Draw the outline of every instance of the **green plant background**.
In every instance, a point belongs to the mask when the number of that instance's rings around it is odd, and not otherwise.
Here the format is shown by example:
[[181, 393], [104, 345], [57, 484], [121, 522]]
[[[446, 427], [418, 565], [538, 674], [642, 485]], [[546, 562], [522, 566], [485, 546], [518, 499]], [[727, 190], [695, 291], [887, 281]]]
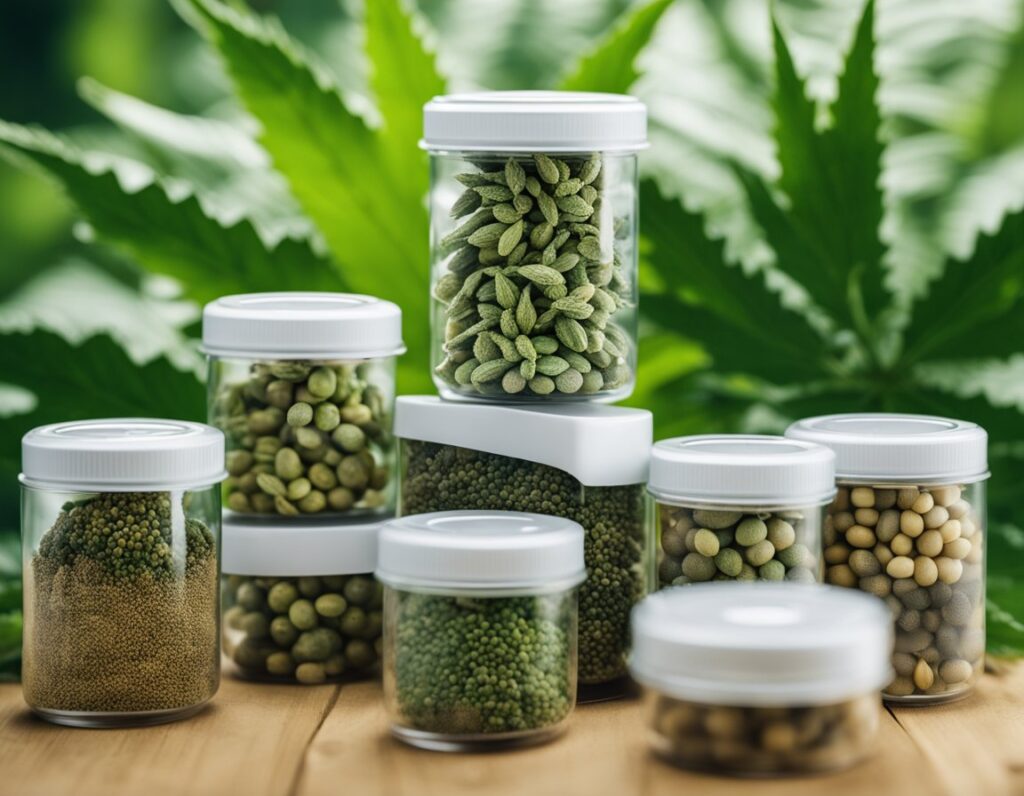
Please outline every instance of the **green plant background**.
[[566, 88], [636, 93], [649, 103], [652, 147], [642, 158], [641, 358], [637, 390], [628, 403], [654, 410], [658, 436], [717, 430], [778, 432], [797, 416], [845, 410], [921, 411], [976, 420], [991, 436], [989, 648], [1004, 655], [1024, 652], [1024, 513], [1018, 496], [1024, 473], [1024, 12], [1020, 0], [935, 3], [918, 0], [878, 0], [865, 6], [840, 0], [748, 0], [306, 0], [302, 3], [199, 0], [65, 0], [44, 16], [12, 3], [0, 32], [0, 208], [0, 570], [0, 670], [15, 673], [20, 631], [17, 541], [19, 439], [28, 428], [61, 419], [119, 415], [204, 416], [201, 360], [196, 350], [201, 302], [229, 292], [300, 288], [358, 290], [400, 302], [411, 349], [399, 368], [402, 392], [432, 391], [424, 342], [428, 308], [424, 156], [418, 149], [422, 103], [438, 92], [479, 88]]

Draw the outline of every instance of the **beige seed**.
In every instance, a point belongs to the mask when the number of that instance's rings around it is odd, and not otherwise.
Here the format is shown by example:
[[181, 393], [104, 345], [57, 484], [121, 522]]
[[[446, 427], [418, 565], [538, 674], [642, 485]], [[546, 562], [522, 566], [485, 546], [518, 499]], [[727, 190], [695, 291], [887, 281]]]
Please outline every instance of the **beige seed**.
[[898, 556], [907, 556], [913, 551], [913, 542], [911, 538], [906, 535], [901, 533], [896, 536], [890, 543], [890, 548], [893, 553]]
[[961, 561], [944, 556], [934, 559], [938, 570], [938, 577], [941, 582], [948, 584], [952, 584], [958, 582], [962, 576], [963, 572], [963, 565]]
[[855, 511], [854, 517], [857, 523], [858, 524], [866, 526], [875, 526], [879, 519], [879, 512], [873, 508], [860, 508]]
[[929, 511], [934, 507], [934, 500], [931, 494], [927, 492], [924, 492], [920, 494], [911, 507], [913, 511], [919, 514], [924, 514]]
[[936, 530], [928, 530], [916, 539], [916, 548], [923, 556], [935, 557], [942, 554], [944, 544], [941, 534]]
[[971, 541], [967, 539], [959, 538], [944, 545], [941, 552], [947, 557], [953, 559], [963, 559], [967, 557], [971, 550], [972, 546]]
[[866, 508], [873, 507], [875, 502], [874, 490], [869, 487], [855, 487], [850, 494], [850, 501], [855, 508]]
[[912, 577], [914, 573], [914, 560], [906, 556], [899, 555], [895, 557], [887, 564], [886, 569], [887, 574], [891, 577], [899, 579]]
[[920, 556], [914, 560], [914, 571], [913, 575], [915, 580], [919, 586], [926, 587], [933, 585], [938, 580], [938, 568], [933, 559], [925, 556]]
[[874, 547], [877, 541], [874, 532], [869, 528], [859, 525], [855, 525], [846, 532], [846, 541], [851, 546], [865, 549]]
[[952, 659], [946, 661], [941, 664], [939, 669], [940, 675], [945, 682], [951, 684], [961, 683], [969, 679], [973, 673], [973, 669], [971, 665], [968, 661], [961, 659]]
[[973, 521], [969, 516], [964, 515], [959, 519], [961, 527], [961, 536], [964, 538], [970, 538], [975, 534], [977, 527]]
[[894, 554], [888, 547], [883, 544], [877, 544], [873, 550], [874, 555], [884, 569], [894, 556]]
[[915, 487], [907, 487], [899, 490], [897, 497], [897, 506], [901, 509], [906, 510], [911, 508], [920, 495], [919, 490]]
[[911, 537], [916, 537], [922, 533], [924, 529], [924, 520], [919, 514], [913, 511], [908, 510], [901, 513], [900, 520], [900, 528], [903, 533]]
[[960, 497], [961, 491], [959, 486], [954, 485], [944, 487], [932, 488], [931, 493], [936, 503], [940, 506], [947, 507], [958, 501]]
[[850, 567], [845, 564], [828, 567], [826, 574], [826, 578], [827, 582], [835, 585], [847, 587], [853, 587], [857, 585], [857, 578]]
[[971, 539], [972, 546], [970, 551], [964, 560], [969, 563], [976, 564], [981, 562], [983, 558], [983, 550], [981, 536], [977, 535]]
[[856, 524], [853, 514], [846, 512], [840, 512], [834, 516], [833, 523], [836, 530], [840, 532], [845, 533], [848, 529]]
[[930, 688], [934, 681], [934, 673], [931, 668], [925, 660], [921, 658], [915, 667], [913, 676], [914, 684], [921, 690], [926, 690]]
[[932, 529], [941, 527], [949, 518], [949, 514], [946, 509], [940, 506], [935, 506], [923, 515], [923, 518], [926, 528]]
[[955, 502], [947, 507], [951, 517], [955, 519], [960, 519], [969, 512], [970, 506], [966, 501], [961, 499]]
[[844, 563], [848, 560], [850, 553], [850, 549], [845, 545], [840, 543], [829, 546], [825, 549], [823, 554], [826, 563], [831, 565]]
[[950, 519], [941, 526], [938, 530], [945, 544], [959, 538], [961, 535], [961, 524], [959, 520], [955, 519]]

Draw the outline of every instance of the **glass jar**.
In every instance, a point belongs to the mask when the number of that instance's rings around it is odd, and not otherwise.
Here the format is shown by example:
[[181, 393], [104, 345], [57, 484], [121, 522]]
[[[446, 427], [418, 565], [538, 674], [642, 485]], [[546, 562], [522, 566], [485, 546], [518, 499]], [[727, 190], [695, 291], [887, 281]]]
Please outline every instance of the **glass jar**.
[[373, 575], [377, 556], [378, 523], [336, 525], [313, 520], [276, 525], [247, 522], [245, 518], [229, 515], [224, 524], [223, 565], [223, 650], [235, 673], [247, 679], [312, 684], [377, 675], [381, 649], [383, 591]]
[[660, 440], [652, 449], [649, 489], [657, 504], [659, 537], [657, 569], [659, 587], [715, 580], [818, 582], [822, 579], [821, 550], [822, 527], [826, 506], [835, 494], [833, 455], [826, 447], [769, 436], [745, 435], [704, 435]]
[[890, 702], [929, 703], [950, 701], [969, 694], [984, 669], [985, 635], [985, 482], [988, 478], [987, 433], [974, 423], [929, 416], [890, 414], [848, 414], [817, 417], [800, 421], [788, 428], [786, 436], [825, 444], [835, 450], [838, 491], [824, 528], [826, 582], [863, 590], [885, 599], [895, 623], [894, 678], [885, 688], [883, 697]]
[[579, 673], [583, 701], [617, 695], [625, 684], [630, 610], [649, 590], [653, 576], [653, 545], [645, 487], [652, 433], [651, 413], [641, 410], [583, 404], [537, 408], [447, 402], [427, 396], [402, 396], [396, 406], [396, 431], [401, 447], [399, 515], [470, 509], [525, 511], [560, 516], [580, 524], [585, 530], [585, 557], [589, 578], [580, 590]]
[[393, 512], [393, 439], [391, 433], [396, 357], [403, 352], [400, 309], [392, 303], [364, 295], [333, 293], [283, 293], [227, 295], [205, 306], [203, 314], [203, 349], [208, 356], [208, 420], [226, 433], [228, 478], [224, 486], [224, 507], [232, 512], [275, 517], [385, 515]]
[[646, 147], [646, 108], [638, 99], [622, 95], [540, 91], [474, 93], [439, 97], [425, 105], [423, 147], [429, 151], [431, 164], [430, 217], [432, 308], [432, 361], [435, 384], [444, 398], [491, 398], [502, 401], [619, 400], [632, 393], [636, 373], [638, 172], [637, 152]]
[[630, 664], [632, 675], [644, 687], [649, 740], [656, 755], [684, 768], [753, 776], [818, 772], [844, 768], [866, 757], [875, 739], [882, 705], [877, 691], [891, 676], [888, 659], [892, 648], [892, 626], [882, 603], [859, 593], [818, 585], [795, 589], [787, 584], [734, 583], [719, 585], [705, 584], [663, 591], [644, 600], [633, 612], [634, 646]]
[[548, 740], [563, 731], [576, 699], [578, 585], [584, 580], [583, 529], [576, 523], [548, 516], [507, 512], [441, 512], [402, 518], [387, 524], [381, 532], [377, 576], [385, 585], [384, 618], [384, 691], [393, 735], [404, 742], [427, 749], [454, 751], [531, 744]]
[[22, 442], [22, 546], [24, 581], [24, 634], [22, 676], [24, 697], [32, 711], [48, 721], [72, 726], [101, 727], [155, 724], [182, 718], [197, 712], [215, 693], [219, 685], [218, 590], [220, 521], [220, 482], [223, 478], [224, 439], [218, 430], [199, 424], [164, 420], [116, 419], [70, 422], [30, 430]]

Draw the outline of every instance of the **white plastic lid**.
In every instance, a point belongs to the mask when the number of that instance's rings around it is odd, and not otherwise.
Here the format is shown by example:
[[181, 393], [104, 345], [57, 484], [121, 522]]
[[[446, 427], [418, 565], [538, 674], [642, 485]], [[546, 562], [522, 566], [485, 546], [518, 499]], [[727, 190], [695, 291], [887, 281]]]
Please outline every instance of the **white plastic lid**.
[[710, 504], [768, 507], [793, 507], [822, 504], [831, 500], [835, 494], [834, 455], [827, 447], [773, 436], [724, 434], [681, 437], [659, 441], [653, 446], [648, 487], [657, 499]]
[[548, 465], [568, 473], [586, 486], [620, 486], [644, 483], [647, 479], [650, 446], [653, 434], [653, 418], [649, 411], [588, 403], [568, 403], [542, 407], [445, 402], [434, 396], [404, 396], [397, 398], [394, 431], [399, 438], [456, 446]]
[[44, 426], [31, 430], [23, 437], [21, 482], [29, 487], [73, 491], [107, 491], [130, 492], [183, 490], [216, 484], [226, 478], [224, 437], [221, 431], [204, 424], [183, 421], [136, 418], [120, 418], [69, 422]]
[[230, 514], [225, 514], [222, 529], [222, 570], [225, 574], [270, 577], [289, 577], [370, 574], [375, 570], [377, 563], [378, 538], [383, 522], [355, 524], [323, 523], [311, 519], [306, 522], [291, 521], [286, 525], [260, 521], [242, 521]]
[[368, 358], [398, 355], [404, 351], [401, 327], [401, 310], [396, 304], [369, 295], [320, 292], [275, 292], [232, 295], [222, 297], [206, 305], [203, 311], [203, 351], [210, 355], [227, 357], [306, 358], [310, 359], [332, 357]]
[[482, 591], [494, 594], [547, 592], [568, 588], [582, 582], [586, 576], [584, 561], [584, 532], [579, 524], [566, 519], [532, 513], [479, 511], [450, 511], [407, 516], [387, 523], [380, 533], [377, 578], [392, 587], [433, 590]]
[[865, 413], [820, 416], [799, 421], [787, 428], [786, 436], [792, 439], [809, 440], [829, 447], [836, 453], [836, 478], [853, 480], [934, 483], [955, 481], [966, 482], [981, 480], [988, 476], [987, 432], [975, 423], [933, 416], [906, 414]]
[[704, 703], [739, 706], [796, 706], [834, 703], [879, 690], [891, 680], [890, 656], [893, 642], [892, 620], [882, 600], [851, 589], [816, 585], [716, 583], [669, 588], [645, 599], [632, 611], [631, 674], [642, 684], [672, 697]]
[[438, 96], [424, 106], [424, 132], [421, 147], [430, 150], [518, 152], [629, 152], [647, 148], [647, 116], [645, 104], [633, 96], [604, 93], [542, 91], [499, 91]]

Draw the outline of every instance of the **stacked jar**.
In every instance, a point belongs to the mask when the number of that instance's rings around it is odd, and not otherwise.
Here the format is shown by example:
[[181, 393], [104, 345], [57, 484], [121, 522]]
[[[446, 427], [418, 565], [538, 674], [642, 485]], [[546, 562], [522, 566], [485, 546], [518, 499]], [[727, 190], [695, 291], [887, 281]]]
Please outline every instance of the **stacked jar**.
[[371, 296], [335, 293], [266, 293], [222, 297], [204, 307], [203, 347], [209, 359], [208, 396], [209, 418], [226, 436], [224, 611], [223, 648], [234, 673], [252, 679], [319, 683], [378, 671], [382, 622], [382, 592], [373, 577], [378, 523], [393, 514], [395, 501], [393, 417], [396, 358], [404, 351], [399, 307]]
[[984, 668], [985, 641], [985, 482], [988, 477], [986, 432], [976, 424], [933, 416], [889, 414], [851, 414], [816, 417], [797, 422], [786, 431], [792, 439], [815, 441], [835, 450], [838, 491], [825, 524], [826, 581], [867, 591], [885, 600], [895, 623], [895, 649], [892, 660], [896, 676], [883, 691], [885, 699], [895, 702], [928, 703], [949, 701], [968, 694]]

